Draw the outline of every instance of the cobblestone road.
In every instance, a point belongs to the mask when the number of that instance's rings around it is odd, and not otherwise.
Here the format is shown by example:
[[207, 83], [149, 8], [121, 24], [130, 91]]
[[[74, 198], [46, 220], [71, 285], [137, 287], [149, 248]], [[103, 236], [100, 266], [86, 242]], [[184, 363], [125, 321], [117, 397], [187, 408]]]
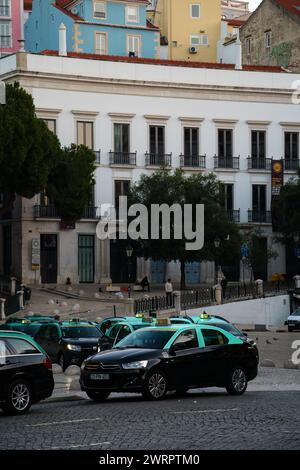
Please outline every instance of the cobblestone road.
[[133, 449], [153, 450], [158, 449], [168, 450], [237, 449], [300, 449], [300, 414], [299, 410], [300, 392], [247, 392], [243, 397], [231, 397], [222, 391], [214, 392], [190, 392], [186, 398], [180, 400], [171, 396], [159, 403], [145, 402], [138, 396], [127, 398], [113, 398], [102, 404], [97, 404], [87, 399], [72, 401], [45, 403], [34, 406], [29, 414], [23, 417], [6, 417], [0, 413], [0, 449], [60, 449], [103, 450], [114, 449], [118, 450]]

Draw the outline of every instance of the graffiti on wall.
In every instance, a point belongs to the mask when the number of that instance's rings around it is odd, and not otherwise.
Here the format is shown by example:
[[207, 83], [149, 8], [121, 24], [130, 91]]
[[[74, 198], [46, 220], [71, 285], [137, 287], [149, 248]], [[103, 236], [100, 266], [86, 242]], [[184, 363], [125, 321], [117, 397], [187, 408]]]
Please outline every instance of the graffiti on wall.
[[282, 67], [287, 68], [291, 65], [293, 43], [283, 42], [278, 45], [274, 46], [272, 50], [271, 55], [273, 57], [277, 60], [277, 64]]

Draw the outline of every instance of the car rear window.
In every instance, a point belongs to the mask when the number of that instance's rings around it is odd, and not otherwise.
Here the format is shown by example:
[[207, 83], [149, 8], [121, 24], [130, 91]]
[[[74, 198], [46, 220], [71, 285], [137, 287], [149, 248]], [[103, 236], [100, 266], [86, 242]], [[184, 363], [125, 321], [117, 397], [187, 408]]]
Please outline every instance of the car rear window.
[[228, 344], [228, 338], [220, 332], [218, 330], [208, 329], [203, 329], [201, 330], [204, 340], [205, 346], [211, 346]]
[[15, 354], [20, 355], [37, 354], [41, 354], [41, 353], [34, 345], [23, 339], [17, 338], [8, 338], [7, 340], [9, 345], [14, 349]]

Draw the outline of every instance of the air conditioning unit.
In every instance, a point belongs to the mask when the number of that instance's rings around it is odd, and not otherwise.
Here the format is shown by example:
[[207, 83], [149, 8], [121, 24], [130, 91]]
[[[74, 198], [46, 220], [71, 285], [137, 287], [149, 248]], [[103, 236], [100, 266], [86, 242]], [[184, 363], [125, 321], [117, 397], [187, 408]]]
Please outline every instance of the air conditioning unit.
[[191, 46], [189, 49], [190, 54], [197, 54], [198, 52], [198, 47], [194, 46]]

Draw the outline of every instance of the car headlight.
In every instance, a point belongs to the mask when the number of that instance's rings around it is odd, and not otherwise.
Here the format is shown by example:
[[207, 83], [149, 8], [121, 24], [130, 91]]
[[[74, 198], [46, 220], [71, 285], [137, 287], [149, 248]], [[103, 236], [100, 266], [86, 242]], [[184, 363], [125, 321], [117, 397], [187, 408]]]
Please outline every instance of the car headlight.
[[72, 344], [68, 344], [67, 346], [67, 350], [68, 349], [72, 351], [77, 351], [77, 352], [81, 351], [82, 347], [81, 349], [81, 346]]
[[147, 367], [148, 361], [136, 361], [134, 362], [121, 364], [124, 369], [142, 369]]

